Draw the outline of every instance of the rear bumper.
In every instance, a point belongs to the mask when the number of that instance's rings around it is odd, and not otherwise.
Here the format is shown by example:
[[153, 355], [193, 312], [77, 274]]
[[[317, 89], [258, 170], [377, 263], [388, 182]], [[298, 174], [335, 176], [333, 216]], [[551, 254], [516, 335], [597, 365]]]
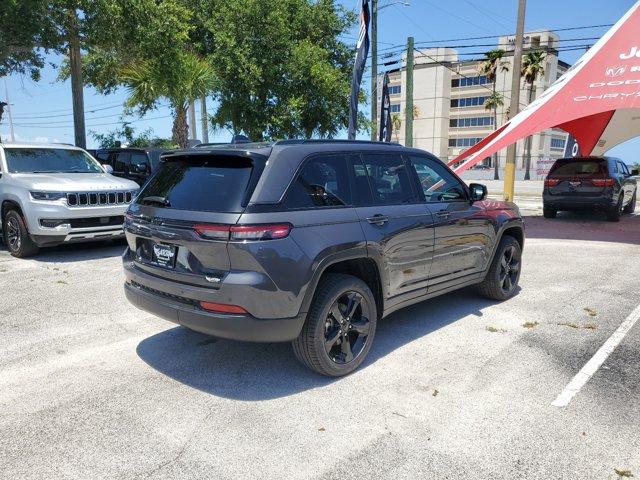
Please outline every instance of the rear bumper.
[[144, 310], [164, 319], [202, 333], [222, 338], [236, 340], [252, 342], [286, 342], [295, 339], [299, 334], [305, 320], [306, 314], [291, 318], [275, 319], [259, 319], [249, 315], [237, 315], [217, 314], [205, 311], [195, 305], [183, 304], [155, 294], [127, 282], [125, 286], [125, 293], [128, 300], [138, 308]]
[[617, 198], [615, 200], [610, 196], [584, 197], [578, 197], [544, 194], [543, 197], [543, 204], [545, 208], [550, 208], [558, 210], [606, 210], [615, 206], [617, 202]]

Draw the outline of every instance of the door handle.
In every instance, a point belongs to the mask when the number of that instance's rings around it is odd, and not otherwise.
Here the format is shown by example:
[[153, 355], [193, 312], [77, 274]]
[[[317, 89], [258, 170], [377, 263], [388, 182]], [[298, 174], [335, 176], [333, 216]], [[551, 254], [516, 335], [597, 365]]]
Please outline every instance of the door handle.
[[451, 212], [445, 211], [439, 211], [435, 213], [436, 216], [442, 218], [448, 218], [452, 215]]
[[389, 221], [389, 217], [380, 214], [376, 214], [375, 216], [369, 217], [366, 218], [367, 222], [371, 224], [381, 226], [388, 222]]

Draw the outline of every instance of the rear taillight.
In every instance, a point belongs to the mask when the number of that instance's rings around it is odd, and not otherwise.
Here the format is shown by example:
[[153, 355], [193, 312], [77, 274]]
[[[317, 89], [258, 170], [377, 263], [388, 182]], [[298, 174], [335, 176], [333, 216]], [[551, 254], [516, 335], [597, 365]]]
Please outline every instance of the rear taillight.
[[560, 179], [545, 179], [544, 184], [547, 187], [551, 187], [559, 185]]
[[242, 307], [236, 305], [232, 305], [201, 301], [200, 306], [205, 310], [218, 313], [235, 314], [245, 314], [249, 313]]
[[613, 186], [615, 184], [615, 180], [612, 178], [607, 178], [605, 179], [592, 179], [590, 180], [593, 185], [599, 187]]
[[291, 224], [284, 223], [284, 224], [239, 225], [226, 225], [204, 224], [195, 225], [193, 228], [203, 238], [215, 240], [257, 241], [279, 239], [284, 238], [288, 236], [292, 228]]

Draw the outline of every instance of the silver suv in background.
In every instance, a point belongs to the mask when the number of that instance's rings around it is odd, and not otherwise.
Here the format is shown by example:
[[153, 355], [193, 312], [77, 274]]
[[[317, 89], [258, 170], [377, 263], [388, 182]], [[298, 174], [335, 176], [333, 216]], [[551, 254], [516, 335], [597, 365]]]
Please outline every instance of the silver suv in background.
[[40, 247], [72, 242], [108, 239], [121, 237], [124, 214], [139, 188], [137, 183], [108, 174], [108, 170], [82, 149], [66, 145], [28, 144], [0, 144], [0, 211], [4, 244], [13, 256], [24, 257], [35, 255]]

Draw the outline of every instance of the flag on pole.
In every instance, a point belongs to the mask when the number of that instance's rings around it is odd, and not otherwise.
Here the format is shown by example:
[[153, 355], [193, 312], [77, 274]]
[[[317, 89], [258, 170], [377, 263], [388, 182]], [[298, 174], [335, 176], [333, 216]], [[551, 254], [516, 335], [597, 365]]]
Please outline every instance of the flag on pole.
[[576, 139], [573, 135], [569, 134], [567, 138], [566, 143], [564, 154], [564, 158], [576, 157], [580, 155], [580, 151], [578, 143]]
[[357, 45], [357, 52], [353, 72], [349, 111], [349, 123], [348, 136], [349, 140], [354, 140], [356, 136], [357, 128], [358, 102], [360, 87], [365, 67], [369, 49], [369, 33], [370, 13], [368, 0], [362, 0], [360, 16], [360, 26]]
[[380, 124], [379, 131], [379, 141], [391, 142], [392, 124], [390, 105], [389, 80], [388, 73], [385, 72], [383, 82], [381, 100]]

